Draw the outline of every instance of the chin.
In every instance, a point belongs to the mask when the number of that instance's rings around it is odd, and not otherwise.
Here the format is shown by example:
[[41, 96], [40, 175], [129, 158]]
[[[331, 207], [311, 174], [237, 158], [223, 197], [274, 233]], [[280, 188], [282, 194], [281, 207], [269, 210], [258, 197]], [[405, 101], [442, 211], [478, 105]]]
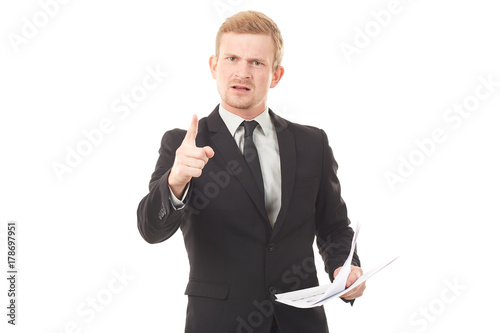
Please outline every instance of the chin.
[[255, 106], [253, 103], [249, 102], [226, 100], [224, 102], [231, 107], [244, 110], [249, 109]]

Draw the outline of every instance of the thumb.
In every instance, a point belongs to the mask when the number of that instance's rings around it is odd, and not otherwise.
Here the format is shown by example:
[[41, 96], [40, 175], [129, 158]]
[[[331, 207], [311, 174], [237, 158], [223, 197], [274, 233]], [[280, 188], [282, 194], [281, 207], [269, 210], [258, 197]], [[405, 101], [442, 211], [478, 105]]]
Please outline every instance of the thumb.
[[346, 287], [350, 287], [353, 283], [355, 283], [357, 279], [361, 276], [361, 272], [360, 274], [359, 270], [352, 269], [350, 275], [349, 275], [346, 283]]
[[203, 149], [205, 153], [208, 158], [212, 158], [215, 154], [214, 150], [209, 146], [205, 146], [204, 148], [203, 146]]
[[190, 126], [187, 131], [184, 139], [183, 142], [189, 144], [193, 146], [196, 146], [196, 139], [198, 128], [198, 119], [196, 115], [193, 115], [192, 120]]

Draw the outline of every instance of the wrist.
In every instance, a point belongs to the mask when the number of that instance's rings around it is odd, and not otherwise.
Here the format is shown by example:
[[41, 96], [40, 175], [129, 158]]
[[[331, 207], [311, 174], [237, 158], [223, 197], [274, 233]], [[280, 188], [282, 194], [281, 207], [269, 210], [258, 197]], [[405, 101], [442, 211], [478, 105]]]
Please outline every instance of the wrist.
[[167, 180], [167, 182], [172, 192], [175, 196], [176, 198], [180, 200], [182, 196], [187, 183], [179, 183], [172, 179], [172, 174], [170, 174]]

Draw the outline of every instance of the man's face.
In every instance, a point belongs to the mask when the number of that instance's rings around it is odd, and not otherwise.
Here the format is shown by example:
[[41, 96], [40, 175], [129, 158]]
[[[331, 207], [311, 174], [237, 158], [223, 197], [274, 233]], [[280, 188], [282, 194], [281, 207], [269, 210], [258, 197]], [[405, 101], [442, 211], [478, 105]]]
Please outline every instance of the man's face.
[[283, 68], [279, 67], [275, 72], [273, 66], [275, 51], [274, 41], [271, 36], [258, 34], [225, 33], [221, 39], [218, 59], [213, 55], [210, 59], [210, 66], [213, 78], [217, 80], [217, 87], [222, 100], [223, 107], [231, 112], [243, 115], [257, 115], [265, 109], [269, 88], [275, 87], [283, 75]]

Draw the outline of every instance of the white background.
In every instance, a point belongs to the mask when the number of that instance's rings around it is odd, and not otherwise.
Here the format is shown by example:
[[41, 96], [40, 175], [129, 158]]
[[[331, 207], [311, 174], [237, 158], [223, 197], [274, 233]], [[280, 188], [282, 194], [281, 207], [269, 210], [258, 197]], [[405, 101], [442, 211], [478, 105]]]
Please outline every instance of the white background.
[[[496, 285], [499, 247], [497, 237], [500, 162], [498, 158], [500, 90], [498, 85], [456, 129], [443, 119], [448, 109], [474, 95], [480, 76], [500, 82], [500, 59], [498, 6], [487, 0], [454, 1], [400, 0], [399, 10], [379, 32], [371, 12], [385, 10], [391, 1], [292, 1], [222, 0], [194, 1], [68, 1], [44, 23], [40, 3], [33, 0], [0, 3], [0, 84], [1, 204], [0, 217], [1, 267], [6, 267], [6, 232], [8, 220], [18, 221], [18, 326], [7, 325], [7, 280], [0, 282], [1, 326], [11, 332], [182, 332], [184, 327], [188, 265], [181, 234], [157, 246], [145, 243], [136, 228], [136, 208], [141, 198], [147, 194], [149, 178], [154, 169], [161, 137], [167, 129], [187, 127], [193, 113], [206, 117], [220, 100], [209, 72], [208, 57], [214, 53], [215, 35], [224, 18], [240, 10], [252, 9], [264, 12], [277, 22], [285, 39], [284, 78], [268, 97], [271, 109], [291, 120], [325, 129], [340, 167], [339, 175], [352, 222], [363, 222], [358, 249], [364, 267], [369, 268], [394, 254], [401, 255], [397, 261], [368, 282], [366, 293], [352, 308], [337, 299], [325, 305], [331, 332], [379, 332], [398, 333], [471, 331], [497, 327], [499, 289]], [[68, 150], [86, 140], [83, 131], [95, 130], [103, 119], [111, 119], [113, 127], [82, 161], [59, 179], [53, 168], [54, 161], [64, 164]], [[142, 83], [148, 67], [170, 73], [167, 78], [124, 118], [113, 112], [113, 103]], [[391, 189], [384, 175], [389, 171], [397, 175], [400, 159], [413, 157], [419, 164]], [[436, 127], [443, 130], [447, 138], [423, 156], [415, 141], [428, 140]], [[11, 41], [14, 35], [21, 36], [26, 20], [33, 22], [33, 16], [38, 17], [39, 30], [16, 47]], [[354, 44], [358, 37], [358, 53], [345, 57], [340, 43]], [[359, 29], [372, 28], [367, 45], [360, 45]], [[316, 257], [322, 284], [328, 281], [321, 260]], [[87, 304], [95, 297], [103, 302], [96, 311]], [[123, 272], [129, 279], [121, 285], [113, 276]], [[418, 313], [430, 307], [427, 318]], [[449, 283], [461, 286], [453, 293]]]

